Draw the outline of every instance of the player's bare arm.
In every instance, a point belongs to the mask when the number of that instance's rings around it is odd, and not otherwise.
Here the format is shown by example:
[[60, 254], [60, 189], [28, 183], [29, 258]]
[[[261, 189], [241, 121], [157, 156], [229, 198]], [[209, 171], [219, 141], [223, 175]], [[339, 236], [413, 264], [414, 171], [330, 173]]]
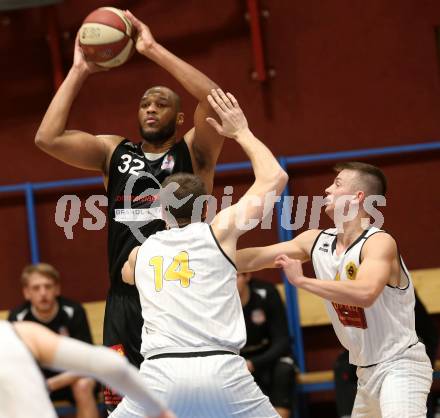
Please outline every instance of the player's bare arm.
[[72, 370], [78, 375], [91, 375], [115, 388], [119, 393], [127, 395], [139, 401], [149, 417], [162, 418], [175, 418], [174, 414], [165, 408], [163, 404], [152, 396], [135, 368], [129, 365], [127, 361], [117, 354], [106, 348], [94, 346], [66, 337], [62, 337], [39, 324], [23, 321], [14, 323], [14, 327], [17, 333], [39, 363], [45, 366], [61, 370]]
[[271, 193], [278, 196], [284, 188], [289, 178], [269, 149], [251, 133], [248, 127], [247, 121], [234, 96], [230, 92], [226, 94], [219, 89], [214, 89], [208, 97], [209, 102], [221, 120], [221, 126], [213, 117], [206, 120], [220, 135], [234, 139], [243, 149], [251, 161], [255, 177], [254, 183], [239, 201], [238, 203], [223, 210], [216, 215], [212, 223], [212, 227], [217, 238], [225, 252], [235, 261], [237, 239], [249, 229], [250, 223], [256, 226], [266, 214], [264, 209], [267, 208], [266, 202]]
[[74, 62], [66, 78], [53, 98], [36, 134], [35, 142], [38, 147], [50, 155], [70, 165], [84, 169], [101, 171], [106, 175], [108, 161], [117, 144], [122, 141], [122, 137], [114, 135], [97, 136], [78, 130], [66, 130], [67, 121], [74, 101], [78, 94], [83, 84], [90, 74], [104, 70], [93, 63], [86, 62], [79, 44], [77, 36], [75, 43]]
[[122, 269], [122, 280], [126, 283], [131, 285], [135, 285], [135, 267], [137, 256], [138, 251], [140, 247], [141, 246], [136, 246], [131, 252], [129, 256]]
[[66, 387], [71, 385], [81, 378], [80, 377], [70, 372], [64, 372], [49, 378], [47, 379], [46, 380], [46, 384], [48, 389], [52, 392]]
[[283, 268], [289, 282], [296, 287], [304, 289], [323, 298], [337, 303], [362, 307], [370, 307], [383, 290], [387, 284], [394, 285], [398, 284], [398, 278], [400, 271], [397, 248], [395, 241], [391, 236], [385, 233], [379, 233], [371, 236], [366, 242], [362, 252], [362, 260], [355, 280], [336, 281], [332, 280], [317, 280], [303, 276], [301, 261], [290, 258], [285, 254], [277, 257], [275, 261], [276, 265]]
[[321, 231], [314, 229], [303, 232], [293, 239], [289, 241], [282, 242], [268, 246], [260, 247], [254, 247], [242, 249], [237, 251], [236, 260], [236, 265], [238, 272], [252, 272], [261, 270], [267, 268], [276, 268], [275, 259], [280, 255], [285, 254], [291, 258], [299, 260], [303, 263], [310, 260], [310, 255], [313, 244]]
[[138, 52], [153, 61], [171, 74], [198, 102], [194, 117], [194, 127], [184, 137], [190, 151], [195, 173], [201, 177], [205, 183], [208, 193], [212, 192], [214, 169], [223, 144], [223, 137], [209, 127], [206, 121], [206, 117], [216, 117], [215, 113], [206, 99], [210, 91], [218, 86], [204, 74], [166, 49], [155, 40], [148, 27], [129, 12], [125, 11], [126, 15], [138, 32], [136, 47]]

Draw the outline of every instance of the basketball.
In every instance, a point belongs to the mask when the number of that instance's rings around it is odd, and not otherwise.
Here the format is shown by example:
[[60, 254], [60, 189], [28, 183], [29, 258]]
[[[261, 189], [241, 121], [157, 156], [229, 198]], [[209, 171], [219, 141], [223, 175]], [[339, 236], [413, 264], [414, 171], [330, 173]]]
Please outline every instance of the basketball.
[[129, 59], [133, 53], [135, 43], [133, 39], [134, 29], [129, 21], [121, 10], [111, 7], [102, 7], [95, 10], [86, 17], [79, 31], [79, 43], [83, 51], [86, 60], [93, 62], [100, 66], [108, 68], [116, 67], [121, 65]]

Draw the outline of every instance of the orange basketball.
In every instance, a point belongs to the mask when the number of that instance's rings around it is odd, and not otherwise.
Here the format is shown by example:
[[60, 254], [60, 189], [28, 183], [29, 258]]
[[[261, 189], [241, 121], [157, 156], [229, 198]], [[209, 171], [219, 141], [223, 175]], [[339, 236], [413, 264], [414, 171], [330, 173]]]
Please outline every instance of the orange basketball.
[[131, 23], [125, 16], [121, 9], [110, 7], [103, 7], [95, 10], [86, 17], [79, 31], [79, 42], [86, 59], [99, 65], [108, 68], [120, 66], [130, 58], [134, 51], [134, 29]]

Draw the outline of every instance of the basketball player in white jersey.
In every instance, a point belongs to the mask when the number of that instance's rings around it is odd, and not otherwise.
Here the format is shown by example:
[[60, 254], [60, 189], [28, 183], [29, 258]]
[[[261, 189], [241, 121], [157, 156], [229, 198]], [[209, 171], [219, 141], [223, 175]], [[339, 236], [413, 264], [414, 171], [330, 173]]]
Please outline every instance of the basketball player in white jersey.
[[[419, 342], [415, 331], [414, 312], [414, 291], [410, 276], [399, 254], [395, 240], [387, 233], [374, 227], [364, 228], [362, 219], [371, 220], [363, 204], [368, 196], [386, 194], [386, 180], [384, 174], [376, 167], [364, 163], [355, 162], [336, 165], [337, 176], [326, 190], [326, 213], [334, 222], [336, 227], [328, 230], [308, 230], [290, 241], [266, 247], [245, 249], [237, 253], [237, 266], [240, 271], [253, 271], [270, 267], [282, 267], [290, 283], [324, 298], [335, 331], [342, 345], [349, 350], [350, 363], [357, 365], [358, 389], [352, 417], [379, 418], [420, 418], [426, 416], [426, 402], [432, 381], [432, 369], [423, 344]], [[318, 280], [303, 276], [302, 263], [311, 260]], [[349, 209], [357, 211], [351, 216], [346, 216]]]
[[[223, 136], [235, 139], [248, 155], [255, 174], [255, 182], [238, 203], [219, 212], [210, 224], [201, 221], [200, 211], [197, 217], [198, 198], [207, 195], [202, 179], [192, 174], [180, 173], [168, 177], [162, 184], [161, 201], [168, 230], [154, 234], [132, 252], [123, 269], [123, 280], [138, 287], [144, 321], [141, 352], [145, 359], [139, 370], [147, 386], [173, 410], [179, 418], [259, 418], [280, 417], [258, 387], [247, 368], [245, 360], [238, 355], [246, 339], [245, 323], [236, 281], [235, 255], [237, 239], [250, 228], [245, 225], [254, 222], [254, 227], [263, 218], [265, 197], [272, 192], [279, 196], [287, 181], [287, 176], [267, 147], [253, 136], [247, 125], [246, 119], [234, 97], [214, 89], [208, 99], [222, 121], [221, 126], [211, 118], [207, 121]], [[137, 403], [127, 396], [112, 414], [110, 418], [133, 418], [141, 416]], [[173, 196], [183, 203], [179, 208], [165, 205], [163, 190], [175, 181], [179, 186]]]
[[144, 417], [175, 418], [174, 414], [166, 410], [162, 402], [153, 397], [139, 376], [137, 369], [132, 366], [121, 356], [107, 348], [92, 346], [77, 340], [55, 334], [44, 326], [31, 322], [20, 322], [12, 323], [1, 320], [0, 328], [0, 418], [57, 418], [56, 414], [48, 394], [44, 378], [37, 363], [58, 370], [68, 370], [80, 375], [92, 376], [105, 383], [120, 393], [137, 399]]

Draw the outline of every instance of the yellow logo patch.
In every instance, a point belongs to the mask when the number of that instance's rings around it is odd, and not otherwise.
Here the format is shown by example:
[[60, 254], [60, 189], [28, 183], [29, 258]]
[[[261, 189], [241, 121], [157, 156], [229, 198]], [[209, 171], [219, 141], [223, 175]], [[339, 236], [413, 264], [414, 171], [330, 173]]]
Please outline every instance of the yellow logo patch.
[[357, 267], [355, 263], [353, 262], [349, 262], [345, 267], [345, 271], [348, 279], [353, 280], [355, 280], [357, 272]]

